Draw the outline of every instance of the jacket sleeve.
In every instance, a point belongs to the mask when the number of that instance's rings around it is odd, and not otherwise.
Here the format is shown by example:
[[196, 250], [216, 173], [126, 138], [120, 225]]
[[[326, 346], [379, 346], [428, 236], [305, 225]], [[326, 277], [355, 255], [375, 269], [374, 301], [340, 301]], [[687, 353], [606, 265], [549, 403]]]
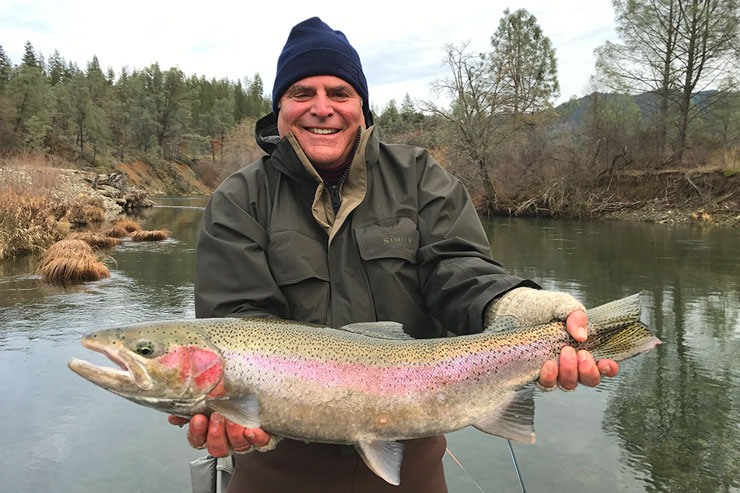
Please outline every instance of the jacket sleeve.
[[214, 193], [207, 204], [202, 221], [196, 255], [195, 280], [195, 310], [197, 318], [238, 316], [243, 317], [270, 317], [287, 318], [289, 312], [288, 303], [273, 278], [268, 265], [266, 251], [269, 237], [257, 218], [260, 212], [260, 187], [242, 171], [230, 176]]
[[492, 299], [516, 287], [522, 286], [539, 287], [533, 282], [508, 274], [501, 265], [492, 259], [489, 242], [467, 191], [462, 183], [445, 170], [424, 151], [417, 159], [418, 195], [418, 228], [420, 235], [420, 246], [418, 254], [420, 283], [425, 303], [436, 319], [449, 329], [458, 334], [481, 332], [483, 325], [483, 313], [486, 306]]

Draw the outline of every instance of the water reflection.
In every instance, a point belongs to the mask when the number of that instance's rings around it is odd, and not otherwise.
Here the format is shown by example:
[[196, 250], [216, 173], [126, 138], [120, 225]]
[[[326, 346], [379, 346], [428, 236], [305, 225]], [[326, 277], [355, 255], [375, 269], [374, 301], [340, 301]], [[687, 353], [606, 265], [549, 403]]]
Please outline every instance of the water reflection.
[[[539, 280], [548, 288], [569, 289], [590, 305], [638, 291], [643, 291], [644, 319], [663, 342], [655, 351], [625, 363], [619, 377], [604, 388], [609, 390], [602, 425], [605, 434], [618, 440], [621, 462], [630, 466], [646, 491], [730, 491], [740, 487], [740, 367], [737, 363], [740, 352], [740, 236], [737, 231], [706, 228], [672, 228], [643, 224], [545, 222], [545, 228], [537, 221], [504, 221], [503, 225], [489, 225], [495, 251], [512, 271]], [[576, 240], [574, 248], [566, 252], [558, 238], [569, 236]]]

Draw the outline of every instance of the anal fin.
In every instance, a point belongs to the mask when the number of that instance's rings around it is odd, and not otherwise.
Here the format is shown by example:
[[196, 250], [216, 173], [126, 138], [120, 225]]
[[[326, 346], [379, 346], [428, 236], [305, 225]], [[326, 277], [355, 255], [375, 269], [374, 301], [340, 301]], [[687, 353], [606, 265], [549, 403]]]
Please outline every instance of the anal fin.
[[481, 431], [508, 439], [527, 444], [535, 443], [534, 420], [534, 401], [532, 388], [525, 388], [510, 394], [502, 405], [496, 408], [493, 412], [472, 425]]
[[364, 440], [355, 445], [359, 454], [369, 469], [387, 482], [396, 486], [400, 484], [400, 469], [403, 456], [404, 445], [398, 442], [386, 441], [374, 441]]

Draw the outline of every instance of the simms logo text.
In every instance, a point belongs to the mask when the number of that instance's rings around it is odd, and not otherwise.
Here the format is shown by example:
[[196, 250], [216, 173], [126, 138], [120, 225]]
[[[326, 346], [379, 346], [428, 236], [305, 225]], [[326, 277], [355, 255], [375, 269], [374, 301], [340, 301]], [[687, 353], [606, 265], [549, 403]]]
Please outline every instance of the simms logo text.
[[386, 237], [382, 239], [382, 240], [384, 244], [403, 243], [411, 243], [415, 240], [414, 239], [410, 237]]

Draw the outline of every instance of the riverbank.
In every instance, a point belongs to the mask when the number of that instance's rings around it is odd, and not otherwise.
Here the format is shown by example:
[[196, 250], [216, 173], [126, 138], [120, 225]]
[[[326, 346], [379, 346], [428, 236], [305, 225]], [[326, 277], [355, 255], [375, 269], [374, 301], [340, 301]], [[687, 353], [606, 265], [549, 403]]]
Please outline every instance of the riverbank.
[[[566, 179], [554, 180], [548, 184], [540, 184], [526, 193], [506, 194], [506, 186], [502, 185], [496, 203], [492, 204], [493, 214], [500, 216], [539, 217], [631, 221], [676, 225], [681, 224], [698, 224], [704, 226], [727, 227], [740, 227], [740, 170], [717, 166], [705, 166], [696, 168], [676, 169], [626, 170], [602, 175], [594, 179], [575, 184]], [[505, 182], [504, 177], [497, 176], [497, 182]], [[481, 197], [477, 197], [477, 204], [482, 205]]]
[[141, 162], [119, 163], [112, 172], [100, 173], [95, 170], [75, 168], [72, 163], [47, 155], [28, 155], [0, 159], [0, 259], [14, 258], [44, 249], [73, 231], [99, 227], [106, 221], [139, 208], [154, 205], [149, 196], [152, 191], [161, 194], [208, 194], [212, 189], [201, 182], [187, 165], [175, 162], [153, 166]]
[[717, 208], [689, 207], [671, 207], [655, 203], [646, 205], [633, 209], [624, 209], [604, 214], [599, 219], [607, 220], [647, 222], [672, 225], [687, 224], [694, 224], [707, 227], [740, 228], [740, 211], [734, 210], [725, 210]]

